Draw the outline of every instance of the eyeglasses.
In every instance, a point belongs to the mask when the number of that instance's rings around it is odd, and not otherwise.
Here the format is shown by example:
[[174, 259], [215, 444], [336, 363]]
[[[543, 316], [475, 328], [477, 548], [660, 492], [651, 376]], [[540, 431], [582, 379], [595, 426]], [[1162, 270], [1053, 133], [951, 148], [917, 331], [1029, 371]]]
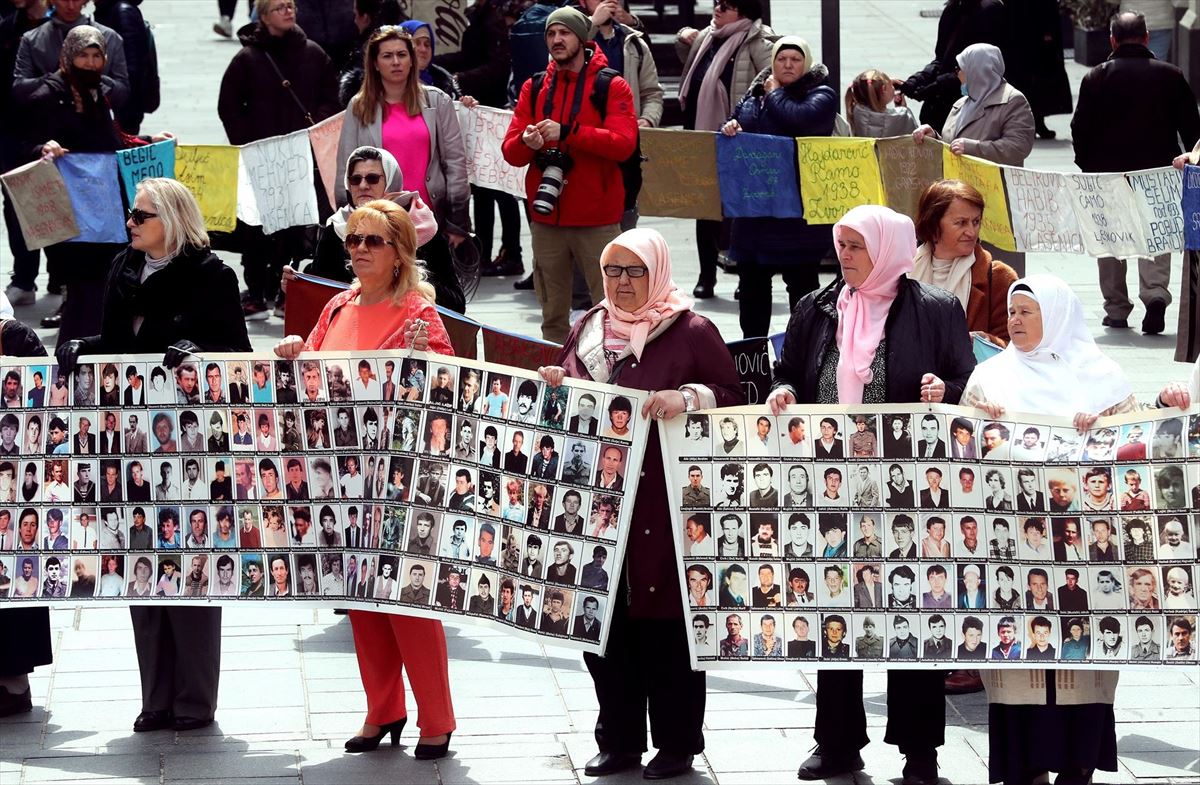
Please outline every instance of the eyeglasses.
[[347, 250], [352, 251], [364, 243], [367, 249], [373, 251], [391, 244], [390, 241], [383, 237], [375, 234], [366, 234], [350, 233], [345, 237], [344, 244]]
[[127, 210], [127, 221], [131, 221], [134, 225], [139, 226], [143, 225], [148, 219], [160, 217], [157, 213], [148, 212], [137, 208]]
[[724, 0], [714, 3], [714, 11], [721, 12], [723, 11], [736, 10], [736, 7], [731, 3]]
[[295, 4], [290, 2], [286, 2], [271, 7], [268, 11], [268, 13], [283, 13], [289, 11], [294, 12], [296, 8]]
[[368, 174], [355, 174], [348, 177], [349, 183], [353, 186], [359, 186], [365, 180], [368, 184], [373, 186], [379, 184], [383, 179], [383, 175], [378, 173], [370, 173]]
[[605, 275], [612, 278], [620, 278], [623, 272], [631, 279], [644, 277], [648, 273], [648, 269], [644, 266], [633, 266], [605, 265], [602, 269]]

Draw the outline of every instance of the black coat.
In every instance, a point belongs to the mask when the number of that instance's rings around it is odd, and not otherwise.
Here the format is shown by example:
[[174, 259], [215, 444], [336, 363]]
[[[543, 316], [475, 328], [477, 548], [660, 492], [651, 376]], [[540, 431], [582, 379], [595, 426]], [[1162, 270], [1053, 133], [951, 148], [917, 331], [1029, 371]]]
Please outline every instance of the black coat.
[[114, 152], [127, 146], [126, 139], [117, 127], [107, 100], [102, 97], [99, 101], [85, 100], [83, 112], [76, 112], [71, 88], [60, 71], [47, 76], [31, 94], [22, 113], [23, 122], [18, 124], [27, 144], [26, 160], [35, 160], [40, 157], [42, 144], [53, 139], [72, 152]]
[[507, 86], [511, 65], [511, 56], [509, 46], [508, 26], [497, 0], [478, 0], [467, 12], [468, 25], [463, 32], [459, 51], [436, 56], [434, 62], [453, 74], [463, 94], [472, 96], [483, 105], [502, 108], [507, 104]]
[[1059, 6], [1056, 0], [1005, 0], [1011, 26], [1010, 39], [1014, 58], [1006, 57], [1005, 79], [1025, 95], [1036, 118], [1072, 113], [1072, 93], [1065, 67]]
[[[117, 256], [105, 287], [101, 334], [85, 339], [85, 353], [161, 353], [178, 340], [189, 340], [209, 352], [234, 352], [251, 350], [241, 306], [236, 274], [208, 249], [187, 248], [163, 269], [140, 283], [140, 276], [145, 260], [144, 252], [127, 248]], [[134, 317], [145, 317], [137, 334], [133, 330]]]
[[113, 29], [121, 36], [130, 84], [130, 96], [128, 101], [115, 112], [122, 128], [129, 132], [137, 132], [145, 115], [145, 101], [152, 76], [151, 35], [141, 12], [137, 7], [142, 0], [96, 0], [94, 20]]
[[[1200, 135], [1200, 118], [1193, 93], [1179, 68], [1155, 59], [1149, 49], [1140, 44], [1121, 44], [1106, 61], [1091, 69], [1082, 80], [1076, 111], [1071, 124], [1076, 164], [1085, 172], [1118, 172], [1167, 166], [1181, 152], [1192, 149]], [[1185, 147], [1180, 148], [1180, 136]]]
[[[304, 112], [311, 114], [313, 122], [319, 122], [344, 108], [338, 103], [336, 75], [328, 56], [297, 27], [280, 37], [270, 36], [259, 24], [249, 24], [239, 30], [238, 35], [243, 47], [232, 59], [222, 79], [218, 103], [218, 112], [230, 143], [240, 145], [273, 136], [287, 134], [310, 126]], [[290, 90], [282, 85], [271, 59], [290, 83]]]
[[909, 77], [900, 88], [903, 93], [923, 102], [920, 115], [921, 122], [941, 131], [952, 105], [961, 97], [961, 87], [956, 74], [957, 55], [971, 44], [986, 43], [1000, 47], [1006, 63], [1013, 62], [1019, 55], [1011, 51], [1009, 43], [1009, 14], [1003, 0], [947, 0], [939, 21], [933, 60], [925, 68]]
[[9, 112], [15, 110], [12, 95], [12, 85], [19, 45], [24, 33], [48, 21], [49, 17], [43, 16], [35, 20], [31, 20], [24, 9], [16, 9], [6, 6], [6, 13], [0, 17], [0, 75], [0, 114], [10, 118]]
[[[976, 361], [964, 313], [958, 298], [946, 291], [902, 276], [896, 297], [891, 306], [885, 325], [886, 349], [886, 400], [891, 403], [919, 402], [922, 375], [932, 372], [944, 381], [946, 388], [944, 403], [958, 404]], [[773, 386], [787, 384], [795, 388], [798, 403], [817, 403], [819, 371], [836, 332], [837, 322], [836, 301], [844, 282], [840, 278], [820, 291], [809, 293], [797, 305], [788, 324], [780, 357], [774, 368]]]
[[[771, 73], [770, 67], [760, 73], [732, 113], [744, 132], [787, 137], [832, 136], [838, 109], [837, 93], [825, 83], [829, 72], [820, 63], [793, 84], [765, 93], [764, 82]], [[832, 244], [831, 228], [826, 225], [810, 225], [802, 218], [747, 217], [733, 219], [731, 230], [731, 256], [739, 262], [778, 264], [784, 263], [813, 264]]]

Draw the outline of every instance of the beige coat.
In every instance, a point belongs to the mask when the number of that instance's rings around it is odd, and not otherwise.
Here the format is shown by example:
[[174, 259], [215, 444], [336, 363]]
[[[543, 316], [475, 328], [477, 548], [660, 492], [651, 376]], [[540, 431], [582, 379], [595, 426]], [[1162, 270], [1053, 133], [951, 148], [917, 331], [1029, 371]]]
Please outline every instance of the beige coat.
[[1047, 675], [1053, 673], [1055, 680], [1057, 705], [1112, 704], [1115, 699], [1115, 692], [1119, 676], [1119, 671], [1079, 670], [1066, 670], [1048, 671], [1044, 669], [995, 669], [981, 671], [989, 702], [1010, 705], [1046, 705]]
[[[638, 119], [647, 121], [651, 127], [658, 127], [661, 121], [664, 105], [664, 93], [649, 43], [643, 33], [626, 25], [620, 25], [624, 28], [625, 36], [622, 49], [624, 61], [623, 77], [630, 86], [634, 100], [634, 113]], [[599, 33], [598, 26], [592, 25], [591, 32], [594, 39]]]
[[954, 104], [942, 130], [942, 138], [947, 142], [963, 139], [966, 153], [1001, 165], [1022, 166], [1033, 147], [1035, 135], [1035, 120], [1027, 99], [1020, 91], [1005, 83], [1001, 90], [991, 96], [985, 104], [982, 112], [969, 122], [965, 128], [955, 130], [958, 115], [967, 99], [962, 98]]
[[[770, 27], [762, 24], [761, 20], [755, 20], [743, 43], [734, 56], [734, 65], [729, 92], [729, 97], [732, 105], [726, 108], [726, 113], [731, 113], [733, 107], [744, 95], [760, 72], [771, 65], [771, 51], [773, 44], [780, 36]], [[689, 48], [677, 34], [675, 43], [677, 55], [684, 64], [683, 73], [685, 77], [702, 43], [712, 32], [712, 26], [701, 29]], [[720, 41], [712, 44], [719, 48]], [[696, 129], [715, 131], [719, 129]], [[689, 28], [684, 28], [680, 33], [684, 32]]]

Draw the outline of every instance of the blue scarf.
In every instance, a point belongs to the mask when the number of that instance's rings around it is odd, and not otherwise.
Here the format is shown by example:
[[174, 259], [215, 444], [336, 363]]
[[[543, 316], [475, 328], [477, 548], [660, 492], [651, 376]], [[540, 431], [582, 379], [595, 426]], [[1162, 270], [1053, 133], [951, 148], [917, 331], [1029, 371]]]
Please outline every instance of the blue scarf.
[[[411, 35], [415, 37], [417, 31], [423, 28], [428, 29], [430, 39], [431, 53], [436, 54], [436, 39], [432, 26], [428, 23], [416, 20], [410, 20], [401, 23], [400, 27]], [[427, 67], [419, 72], [419, 77], [422, 83], [429, 85], [433, 85], [433, 77], [430, 68]]]

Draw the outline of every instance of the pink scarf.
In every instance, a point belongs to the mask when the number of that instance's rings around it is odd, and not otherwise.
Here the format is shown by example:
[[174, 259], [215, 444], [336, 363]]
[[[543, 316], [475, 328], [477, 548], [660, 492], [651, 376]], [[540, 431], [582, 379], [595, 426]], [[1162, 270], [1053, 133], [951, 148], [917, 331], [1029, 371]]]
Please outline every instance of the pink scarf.
[[[721, 76], [727, 63], [734, 58], [753, 27], [753, 19], [743, 18], [719, 28], [712, 25], [704, 33], [690, 67], [680, 83], [680, 103], [686, 107], [688, 101], [694, 101], [696, 106], [696, 130], [718, 131], [728, 118], [732, 108], [732, 102]], [[721, 44], [703, 78], [697, 96], [690, 96], [692, 73], [704, 58], [708, 49], [714, 45], [714, 40], [720, 40]], [[739, 101], [742, 96], [735, 96]]]
[[857, 231], [863, 236], [868, 254], [875, 265], [863, 283], [857, 290], [847, 285], [842, 288], [836, 306], [839, 317], [836, 338], [839, 354], [837, 377], [839, 404], [862, 404], [864, 386], [872, 381], [871, 364], [883, 335], [890, 307], [898, 291], [900, 276], [912, 271], [916, 245], [914, 224], [908, 217], [882, 206], [865, 205], [852, 208], [833, 228], [835, 246], [840, 239], [843, 228]]
[[682, 294], [673, 280], [669, 249], [665, 240], [657, 230], [637, 227], [621, 234], [606, 246], [600, 260], [601, 267], [612, 261], [614, 245], [634, 253], [648, 267], [649, 291], [646, 303], [636, 311], [631, 313], [623, 310], [606, 298], [599, 304], [607, 311], [609, 331], [617, 337], [627, 341], [635, 357], [640, 360], [649, 335], [661, 321], [693, 308], [693, 300]]

